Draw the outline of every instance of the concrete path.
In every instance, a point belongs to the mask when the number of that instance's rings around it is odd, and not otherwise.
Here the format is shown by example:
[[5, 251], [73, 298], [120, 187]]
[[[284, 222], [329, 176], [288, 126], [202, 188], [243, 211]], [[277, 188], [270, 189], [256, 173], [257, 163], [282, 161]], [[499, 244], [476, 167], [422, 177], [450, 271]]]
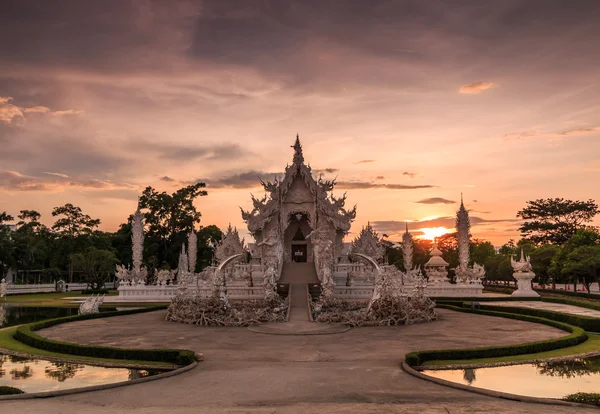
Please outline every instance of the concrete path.
[[288, 321], [294, 322], [301, 321], [310, 321], [309, 315], [308, 292], [307, 288], [307, 284], [303, 283], [295, 283], [290, 285], [290, 311]]
[[600, 318], [600, 311], [595, 310], [571, 305], [548, 302], [536, 301], [499, 301], [497, 302], [482, 302], [482, 306], [489, 305], [497, 306], [518, 307], [540, 309], [565, 313], [596, 318]]
[[440, 310], [439, 320], [431, 323], [397, 327], [355, 328], [343, 333], [331, 335], [294, 336], [257, 334], [245, 328], [212, 328], [166, 322], [164, 311], [110, 318], [82, 321], [57, 326], [38, 332], [51, 338], [76, 342], [129, 347], [183, 347], [204, 353], [205, 359], [196, 369], [176, 377], [121, 388], [43, 400], [1, 402], [1, 412], [25, 414], [80, 412], [88, 414], [108, 413], [149, 414], [176, 413], [297, 413], [316, 412], [339, 413], [417, 413], [421, 414], [494, 413], [598, 413], [596, 409], [556, 407], [507, 401], [442, 386], [410, 376], [399, 368], [405, 353], [415, 350], [500, 345], [560, 337], [565, 333], [547, 326], [515, 320]]

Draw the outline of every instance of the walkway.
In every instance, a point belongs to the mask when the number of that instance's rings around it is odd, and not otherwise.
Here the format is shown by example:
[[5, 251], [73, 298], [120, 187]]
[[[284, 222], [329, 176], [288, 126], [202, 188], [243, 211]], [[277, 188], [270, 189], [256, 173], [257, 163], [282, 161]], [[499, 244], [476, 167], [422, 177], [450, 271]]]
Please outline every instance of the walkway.
[[130, 414], [195, 413], [298, 413], [302, 412], [353, 413], [415, 413], [426, 414], [493, 413], [597, 413], [596, 409], [553, 407], [502, 400], [442, 386], [410, 376], [402, 371], [399, 366], [405, 354], [410, 351], [437, 348], [457, 348], [498, 345], [540, 340], [562, 336], [564, 332], [547, 326], [514, 320], [448, 311], [440, 309], [440, 320], [430, 323], [398, 327], [356, 328], [342, 334], [302, 336], [265, 335], [254, 333], [244, 328], [211, 328], [166, 322], [164, 311], [70, 323], [39, 331], [42, 335], [69, 341], [128, 347], [183, 347], [204, 353], [205, 359], [196, 369], [175, 377], [121, 388], [43, 400], [1, 402], [2, 412], [23, 414], [79, 412], [89, 414], [126, 412]]
[[310, 310], [309, 309], [307, 284], [303, 283], [294, 283], [290, 285], [290, 313], [287, 321], [310, 321], [309, 314]]
[[482, 302], [482, 306], [488, 305], [499, 306], [516, 307], [540, 309], [565, 313], [596, 318], [600, 318], [600, 311], [595, 310], [571, 305], [548, 302], [536, 301], [503, 301], [501, 302]]

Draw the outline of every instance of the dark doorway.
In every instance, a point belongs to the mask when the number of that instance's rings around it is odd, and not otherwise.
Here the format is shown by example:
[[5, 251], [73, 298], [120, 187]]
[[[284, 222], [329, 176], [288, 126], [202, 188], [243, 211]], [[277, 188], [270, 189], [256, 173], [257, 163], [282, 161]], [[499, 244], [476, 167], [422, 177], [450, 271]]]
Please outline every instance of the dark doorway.
[[295, 262], [307, 262], [307, 246], [308, 245], [305, 244], [301, 245], [292, 245], [292, 261]]

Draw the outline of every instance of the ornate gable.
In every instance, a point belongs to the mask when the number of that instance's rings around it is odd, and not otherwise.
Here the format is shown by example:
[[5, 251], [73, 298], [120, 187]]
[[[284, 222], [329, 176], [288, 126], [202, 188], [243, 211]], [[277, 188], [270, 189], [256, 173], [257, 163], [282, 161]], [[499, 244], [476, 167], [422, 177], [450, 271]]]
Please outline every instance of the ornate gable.
[[351, 210], [344, 210], [346, 196], [337, 199], [330, 193], [335, 185], [335, 180], [315, 180], [310, 166], [305, 164], [300, 141], [298, 135], [293, 146], [294, 150], [293, 161], [291, 165], [286, 166], [284, 178], [280, 181], [276, 179], [272, 182], [260, 180], [266, 193], [260, 200], [252, 196], [253, 208], [250, 212], [242, 209], [242, 217], [247, 224], [250, 232], [254, 233], [263, 229], [265, 225], [275, 217], [280, 209], [283, 202], [300, 203], [305, 203], [309, 202], [315, 204], [321, 217], [325, 218], [338, 230], [346, 232], [350, 229], [351, 221], [356, 217], [356, 206]]

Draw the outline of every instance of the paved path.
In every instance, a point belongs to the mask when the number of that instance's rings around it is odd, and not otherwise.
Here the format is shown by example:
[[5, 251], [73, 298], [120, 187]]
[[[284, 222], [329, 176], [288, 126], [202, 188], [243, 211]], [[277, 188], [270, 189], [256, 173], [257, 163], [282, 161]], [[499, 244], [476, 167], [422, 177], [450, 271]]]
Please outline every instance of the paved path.
[[355, 328], [344, 333], [330, 335], [286, 336], [257, 334], [244, 328], [212, 328], [166, 322], [164, 311], [77, 322], [53, 327], [39, 333], [53, 338], [78, 342], [133, 347], [185, 347], [205, 354], [205, 360], [194, 370], [171, 378], [121, 388], [38, 401], [0, 402], [2, 412], [24, 414], [82, 412], [88, 414], [125, 412], [132, 414], [221, 412], [234, 413], [295, 413], [316, 412], [339, 413], [453, 413], [597, 413], [595, 409], [567, 408], [512, 402], [445, 387], [407, 375], [399, 367], [405, 353], [415, 350], [497, 345], [539, 340], [563, 336], [563, 332], [547, 326], [507, 319], [440, 310], [440, 320], [431, 323], [397, 327], [373, 328]]
[[565, 313], [596, 318], [600, 318], [600, 311], [595, 310], [571, 305], [548, 302], [536, 301], [508, 301], [504, 302], [501, 301], [497, 302], [483, 302], [481, 306], [489, 305], [515, 307], [521, 307], [539, 309], [554, 311]]
[[310, 321], [309, 315], [307, 291], [307, 285], [304, 283], [295, 283], [290, 285], [291, 292], [290, 293], [290, 312], [288, 320], [293, 322], [298, 321]]

